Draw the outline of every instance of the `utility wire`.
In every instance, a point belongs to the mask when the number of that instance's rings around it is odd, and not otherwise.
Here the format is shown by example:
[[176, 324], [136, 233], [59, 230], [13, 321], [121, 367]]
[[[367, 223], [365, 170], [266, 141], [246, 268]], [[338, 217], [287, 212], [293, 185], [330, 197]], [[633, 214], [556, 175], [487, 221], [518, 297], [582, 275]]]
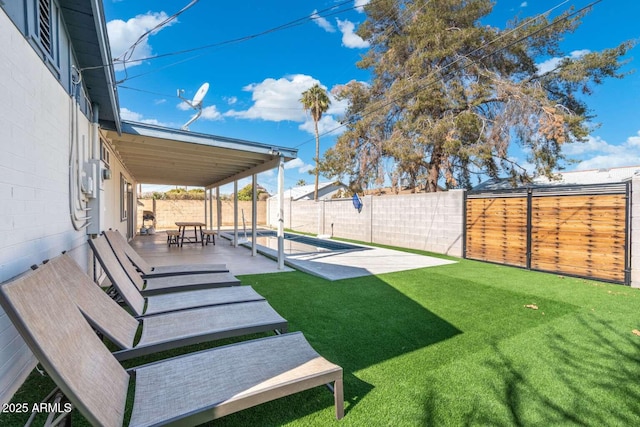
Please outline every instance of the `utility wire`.
[[200, 0], [193, 0], [180, 10], [167, 18], [152, 28], [148, 30], [144, 33], [123, 53], [118, 57], [114, 58], [114, 62], [120, 62], [124, 64], [131, 61], [131, 58], [137, 46], [148, 37], [148, 35], [161, 28], [168, 24], [170, 22], [174, 20], [180, 15], [197, 3]]
[[[233, 44], [238, 44], [244, 42], [269, 34], [302, 25], [308, 22], [358, 9], [356, 6], [352, 6], [340, 9], [343, 6], [354, 0], [346, 0], [332, 6], [281, 25], [253, 34], [197, 47], [180, 50], [156, 55], [143, 58], [131, 58], [125, 61], [121, 61], [121, 64], [125, 65], [129, 62], [151, 61], [157, 59], [168, 57], [181, 55], [197, 51], [218, 48]], [[208, 54], [207, 52], [199, 55], [167, 65], [161, 68], [152, 70], [131, 76], [127, 74], [125, 78], [118, 81], [117, 85], [129, 80], [146, 75], [189, 61]], [[91, 68], [101, 68], [109, 65], [96, 66]], [[369, 3], [375, 3], [382, 0], [373, 0]]]
[[169, 52], [143, 58], [139, 58], [131, 61], [149, 61], [170, 56], [174, 56], [217, 47], [244, 42], [250, 40], [272, 33], [302, 25], [310, 21], [318, 20], [318, 19], [352, 10], [356, 8], [355, 6], [335, 11], [329, 14], [323, 16], [322, 13], [334, 10], [354, 0], [345, 0], [331, 7], [319, 11], [314, 14], [308, 15], [263, 31], [256, 33], [232, 39], [226, 40], [197, 47], [189, 48], [177, 51]]
[[[462, 66], [463, 70], [474, 64], [479, 66], [478, 62], [496, 54], [540, 32], [568, 19], [601, 2], [603, 0], [596, 0], [557, 21], [552, 22], [541, 28], [529, 34], [527, 34], [504, 46], [496, 49], [484, 55], [477, 60], [473, 60], [469, 56], [489, 46], [497, 41], [550, 13], [567, 2], [566, 0], [547, 11], [537, 15], [515, 28], [501, 35], [497, 38], [483, 45], [471, 52], [458, 58], [441, 69], [425, 77], [423, 80], [434, 78], [432, 80], [420, 85], [415, 89], [394, 98], [359, 114], [360, 117], [366, 117], [394, 103], [402, 100], [417, 93], [418, 92], [438, 83], [437, 74], [443, 79], [447, 78], [448, 74], [441, 73], [465, 58], [470, 62]], [[345, 127], [349, 124], [359, 120], [359, 119], [342, 124], [320, 134], [319, 136], [324, 136]], [[306, 140], [294, 147], [297, 148], [301, 146], [315, 141], [315, 137]]]

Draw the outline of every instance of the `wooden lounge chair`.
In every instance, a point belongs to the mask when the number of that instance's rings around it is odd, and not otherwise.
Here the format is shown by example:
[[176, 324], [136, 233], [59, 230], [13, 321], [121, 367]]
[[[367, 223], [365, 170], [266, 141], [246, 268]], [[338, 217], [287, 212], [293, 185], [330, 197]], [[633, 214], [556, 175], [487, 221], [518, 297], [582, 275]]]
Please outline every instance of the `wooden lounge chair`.
[[342, 368], [324, 359], [310, 346], [301, 333], [292, 333], [244, 342], [194, 353], [141, 366], [125, 371], [92, 330], [53, 269], [47, 264], [12, 281], [0, 286], [0, 303], [38, 360], [65, 396], [92, 425], [115, 427], [123, 424], [128, 387], [131, 377], [135, 380], [130, 426], [165, 425], [169, 424], [196, 425], [269, 401], [332, 382], [337, 419], [343, 418]]
[[[90, 323], [121, 349], [113, 353], [120, 361], [183, 346], [255, 333], [274, 331], [278, 333], [286, 333], [288, 329], [287, 321], [283, 318], [268, 304], [266, 300], [198, 308], [148, 316], [143, 319], [134, 318], [91, 281], [70, 257], [60, 256], [44, 264], [57, 275], [58, 283], [66, 288], [73, 301], [80, 309]], [[141, 327], [141, 336], [136, 343], [136, 333]]]
[[104, 231], [105, 236], [112, 247], [119, 246], [124, 252], [128, 258], [142, 274], [143, 278], [170, 276], [189, 274], [200, 274], [230, 272], [225, 264], [191, 264], [160, 266], [152, 266], [143, 259], [128, 243], [125, 237], [117, 230]]
[[[122, 270], [116, 270], [114, 274], [109, 276], [111, 282], [124, 302], [135, 316], [139, 318], [157, 314], [201, 307], [259, 301], [266, 300], [250, 286], [238, 286], [178, 292], [143, 297], [139, 290]], [[66, 263], [65, 267], [69, 272], [69, 276], [98, 288], [91, 280], [68, 255], [62, 255], [60, 263]]]
[[94, 239], [89, 239], [89, 243], [96, 257], [107, 274], [109, 276], [119, 270], [123, 270], [144, 296], [157, 295], [172, 292], [177, 292], [191, 290], [240, 285], [240, 281], [236, 277], [229, 273], [217, 273], [172, 276], [143, 279], [130, 262], [121, 263], [116, 256], [115, 253], [104, 236], [100, 236]]

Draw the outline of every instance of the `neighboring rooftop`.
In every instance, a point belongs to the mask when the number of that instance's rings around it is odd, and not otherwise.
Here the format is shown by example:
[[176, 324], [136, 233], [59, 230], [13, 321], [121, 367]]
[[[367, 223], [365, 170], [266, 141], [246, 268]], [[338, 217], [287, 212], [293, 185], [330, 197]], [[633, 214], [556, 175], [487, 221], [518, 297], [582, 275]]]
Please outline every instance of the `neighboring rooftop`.
[[[531, 184], [518, 186], [517, 188], [547, 186], [575, 185], [611, 184], [624, 182], [629, 180], [635, 175], [640, 175], [640, 164], [633, 166], [619, 167], [607, 169], [593, 169], [580, 171], [560, 172], [556, 173], [557, 179], [550, 180], [549, 178], [543, 176], [534, 178]], [[473, 188], [473, 192], [512, 189], [514, 188], [508, 178], [501, 178], [486, 181]]]
[[[290, 198], [293, 200], [313, 200], [314, 198], [315, 185], [313, 183], [308, 185], [294, 187], [284, 192], [284, 199]], [[329, 199], [341, 189], [347, 189], [348, 187], [340, 182], [325, 182], [323, 183], [319, 183], [318, 188], [319, 199]]]

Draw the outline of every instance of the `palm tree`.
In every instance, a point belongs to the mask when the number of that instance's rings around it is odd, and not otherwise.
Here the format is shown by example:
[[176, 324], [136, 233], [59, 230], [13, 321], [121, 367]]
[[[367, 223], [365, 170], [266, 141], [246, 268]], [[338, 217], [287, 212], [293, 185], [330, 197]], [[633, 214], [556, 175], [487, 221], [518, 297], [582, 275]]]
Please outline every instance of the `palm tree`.
[[303, 105], [304, 110], [310, 112], [314, 121], [316, 142], [315, 169], [315, 181], [314, 200], [318, 202], [318, 194], [319, 172], [318, 166], [319, 158], [319, 136], [318, 125], [323, 113], [327, 111], [331, 103], [331, 102], [325, 90], [317, 84], [316, 84], [309, 89], [303, 92], [300, 101]]

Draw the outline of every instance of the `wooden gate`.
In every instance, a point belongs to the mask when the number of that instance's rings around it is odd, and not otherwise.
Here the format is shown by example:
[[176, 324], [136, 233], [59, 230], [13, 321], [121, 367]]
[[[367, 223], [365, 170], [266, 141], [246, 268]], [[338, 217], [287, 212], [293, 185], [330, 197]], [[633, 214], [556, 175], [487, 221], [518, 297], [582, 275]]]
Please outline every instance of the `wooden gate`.
[[522, 267], [537, 270], [628, 284], [630, 280], [629, 270], [630, 266], [628, 234], [629, 228], [629, 185], [624, 183], [593, 186], [571, 187], [543, 187], [509, 191], [468, 194], [466, 202], [465, 253], [466, 258]]

